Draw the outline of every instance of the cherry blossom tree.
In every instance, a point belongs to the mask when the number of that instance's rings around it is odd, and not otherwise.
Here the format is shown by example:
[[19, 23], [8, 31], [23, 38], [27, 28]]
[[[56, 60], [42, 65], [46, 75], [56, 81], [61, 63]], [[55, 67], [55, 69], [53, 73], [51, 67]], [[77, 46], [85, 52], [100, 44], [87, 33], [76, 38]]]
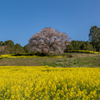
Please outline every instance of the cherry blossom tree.
[[66, 34], [62, 32], [61, 33], [58, 31], [52, 28], [45, 28], [43, 29], [42, 29], [40, 33], [37, 33], [32, 36], [29, 41], [28, 47], [29, 47], [30, 52], [41, 52], [45, 54], [50, 54], [48, 53], [53, 52], [55, 54], [61, 53], [60, 54], [64, 53], [64, 51], [69, 44], [70, 46], [70, 39], [67, 34]]

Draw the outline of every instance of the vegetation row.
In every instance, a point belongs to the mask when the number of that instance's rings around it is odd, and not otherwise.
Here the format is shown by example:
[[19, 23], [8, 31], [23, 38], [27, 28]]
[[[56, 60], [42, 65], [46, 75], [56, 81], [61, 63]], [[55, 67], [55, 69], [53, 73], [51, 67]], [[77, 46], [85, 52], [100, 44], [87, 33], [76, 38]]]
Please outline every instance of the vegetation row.
[[[59, 31], [52, 28], [46, 28], [42, 29], [40, 33], [37, 33], [32, 36], [29, 40], [29, 43], [23, 47], [19, 44], [13, 44], [15, 43], [11, 40], [8, 40], [4, 42], [2, 41], [0, 41], [0, 54], [15, 54], [26, 53], [30, 53], [37, 52], [37, 55], [41, 55], [43, 56], [47, 55], [51, 52], [53, 52], [55, 54], [63, 53], [77, 50], [90, 50], [94, 52], [95, 51], [99, 51], [100, 53], [100, 28], [96, 27], [98, 26], [93, 26], [92, 28], [91, 26], [90, 32], [88, 36], [89, 36], [89, 41], [74, 41], [76, 40], [70, 41], [70, 37], [68, 37], [68, 35], [62, 32], [59, 32]], [[42, 55], [41, 53], [42, 51]]]

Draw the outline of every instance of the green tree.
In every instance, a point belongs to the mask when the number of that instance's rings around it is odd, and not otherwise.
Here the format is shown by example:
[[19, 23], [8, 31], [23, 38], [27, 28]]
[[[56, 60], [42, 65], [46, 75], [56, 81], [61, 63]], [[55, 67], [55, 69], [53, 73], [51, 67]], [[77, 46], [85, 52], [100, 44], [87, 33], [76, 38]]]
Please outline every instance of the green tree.
[[29, 50], [28, 45], [25, 45], [23, 48], [25, 52], [25, 53], [29, 53]]
[[72, 50], [75, 50], [72, 44], [70, 43], [71, 44], [67, 46], [64, 52], [68, 52]]
[[81, 46], [81, 50], [86, 50], [87, 48], [86, 49], [86, 44], [84, 42]]
[[97, 42], [99, 50], [99, 55], [100, 53], [100, 28], [98, 28], [96, 36], [97, 40], [96, 42]]
[[9, 40], [5, 41], [2, 45], [7, 47], [5, 50], [5, 54], [10, 54], [14, 53], [14, 42], [12, 40]]
[[3, 45], [3, 41], [0, 41], [0, 46], [2, 46]]
[[6, 45], [10, 47], [14, 47], [14, 42], [12, 40], [8, 40], [4, 42], [3, 45]]
[[93, 47], [93, 52], [94, 54], [95, 47], [97, 40], [98, 29], [97, 26], [92, 26], [94, 27], [91, 27], [89, 35], [89, 41], [92, 43]]
[[74, 40], [71, 42], [72, 46], [70, 47], [74, 49], [72, 50], [79, 50], [80, 49], [79, 44], [80, 46], [79, 41], [76, 41]]
[[17, 43], [15, 46], [15, 51], [16, 55], [18, 53], [25, 53], [24, 49], [23, 48], [20, 44]]
[[93, 48], [92, 44], [90, 44], [87, 40], [86, 45], [86, 50], [93, 50]]

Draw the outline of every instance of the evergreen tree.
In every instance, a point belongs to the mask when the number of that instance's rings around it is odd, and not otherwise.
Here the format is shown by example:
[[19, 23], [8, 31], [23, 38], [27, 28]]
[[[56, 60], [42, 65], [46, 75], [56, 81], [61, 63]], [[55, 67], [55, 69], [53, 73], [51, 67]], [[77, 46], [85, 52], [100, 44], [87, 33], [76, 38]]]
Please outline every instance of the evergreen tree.
[[86, 44], [84, 42], [81, 46], [81, 50], [86, 50]]
[[15, 46], [15, 54], [20, 53], [25, 53], [24, 49], [23, 48], [20, 44], [17, 43]]
[[3, 45], [3, 41], [0, 41], [0, 46], [2, 46]]
[[4, 50], [5, 54], [10, 54], [14, 53], [14, 42], [12, 40], [9, 40], [5, 41], [2, 45], [2, 46], [6, 46], [5, 51]]
[[25, 52], [25, 53], [29, 53], [29, 51], [28, 44], [23, 47], [23, 48]]
[[87, 40], [86, 45], [86, 49], [89, 50], [93, 50], [93, 47]]

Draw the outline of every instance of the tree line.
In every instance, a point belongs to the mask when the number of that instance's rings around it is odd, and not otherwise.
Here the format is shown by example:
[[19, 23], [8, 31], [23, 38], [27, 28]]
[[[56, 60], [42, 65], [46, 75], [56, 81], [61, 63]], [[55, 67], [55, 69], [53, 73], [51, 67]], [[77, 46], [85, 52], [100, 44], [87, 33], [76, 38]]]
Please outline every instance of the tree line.
[[[15, 43], [11, 40], [7, 40], [7, 41], [2, 42], [4, 41], [0, 41], [0, 54], [11, 54], [26, 53], [31, 53], [29, 51], [28, 44], [23, 47], [19, 44], [17, 43], [18, 44], [13, 44]], [[72, 40], [74, 41], [71, 41], [70, 45], [67, 46], [64, 52], [67, 52], [73, 50], [73, 51], [76, 50], [93, 50], [93, 44], [88, 41], [80, 41], [76, 40], [78, 41]], [[95, 51], [99, 51], [99, 49], [98, 45], [95, 45]]]
[[24, 53], [28, 53], [29, 52], [28, 45], [25, 45], [23, 48], [20, 44], [16, 43], [18, 44], [13, 44], [15, 43], [11, 40], [7, 40], [7, 41], [2, 42], [4, 41], [0, 41], [0, 54], [13, 54]]
[[[76, 40], [78, 41], [72, 40], [74, 41], [71, 41], [70, 45], [68, 45], [65, 51], [65, 52], [73, 50], [73, 51], [76, 50], [93, 50], [93, 45], [88, 41], [80, 41]], [[96, 49], [97, 51], [97, 48]]]
[[19, 44], [13, 44], [15, 43], [11, 40], [8, 40], [4, 42], [2, 41], [0, 41], [0, 54], [12, 54], [29, 53], [36, 52], [41, 53], [41, 52], [47, 55], [51, 52], [53, 52], [55, 54], [61, 53], [68, 52], [72, 50], [74, 51], [75, 50], [88, 50], [99, 51], [100, 53], [100, 28], [99, 28], [96, 26], [92, 26], [90, 30], [89, 37], [89, 41], [77, 41], [79, 40], [75, 41], [76, 40], [70, 41], [71, 38], [66, 34], [62, 32], [59, 32], [59, 31], [49, 27], [48, 29], [48, 27], [41, 30], [40, 33], [37, 33], [33, 35], [30, 39], [28, 44], [23, 47]]

